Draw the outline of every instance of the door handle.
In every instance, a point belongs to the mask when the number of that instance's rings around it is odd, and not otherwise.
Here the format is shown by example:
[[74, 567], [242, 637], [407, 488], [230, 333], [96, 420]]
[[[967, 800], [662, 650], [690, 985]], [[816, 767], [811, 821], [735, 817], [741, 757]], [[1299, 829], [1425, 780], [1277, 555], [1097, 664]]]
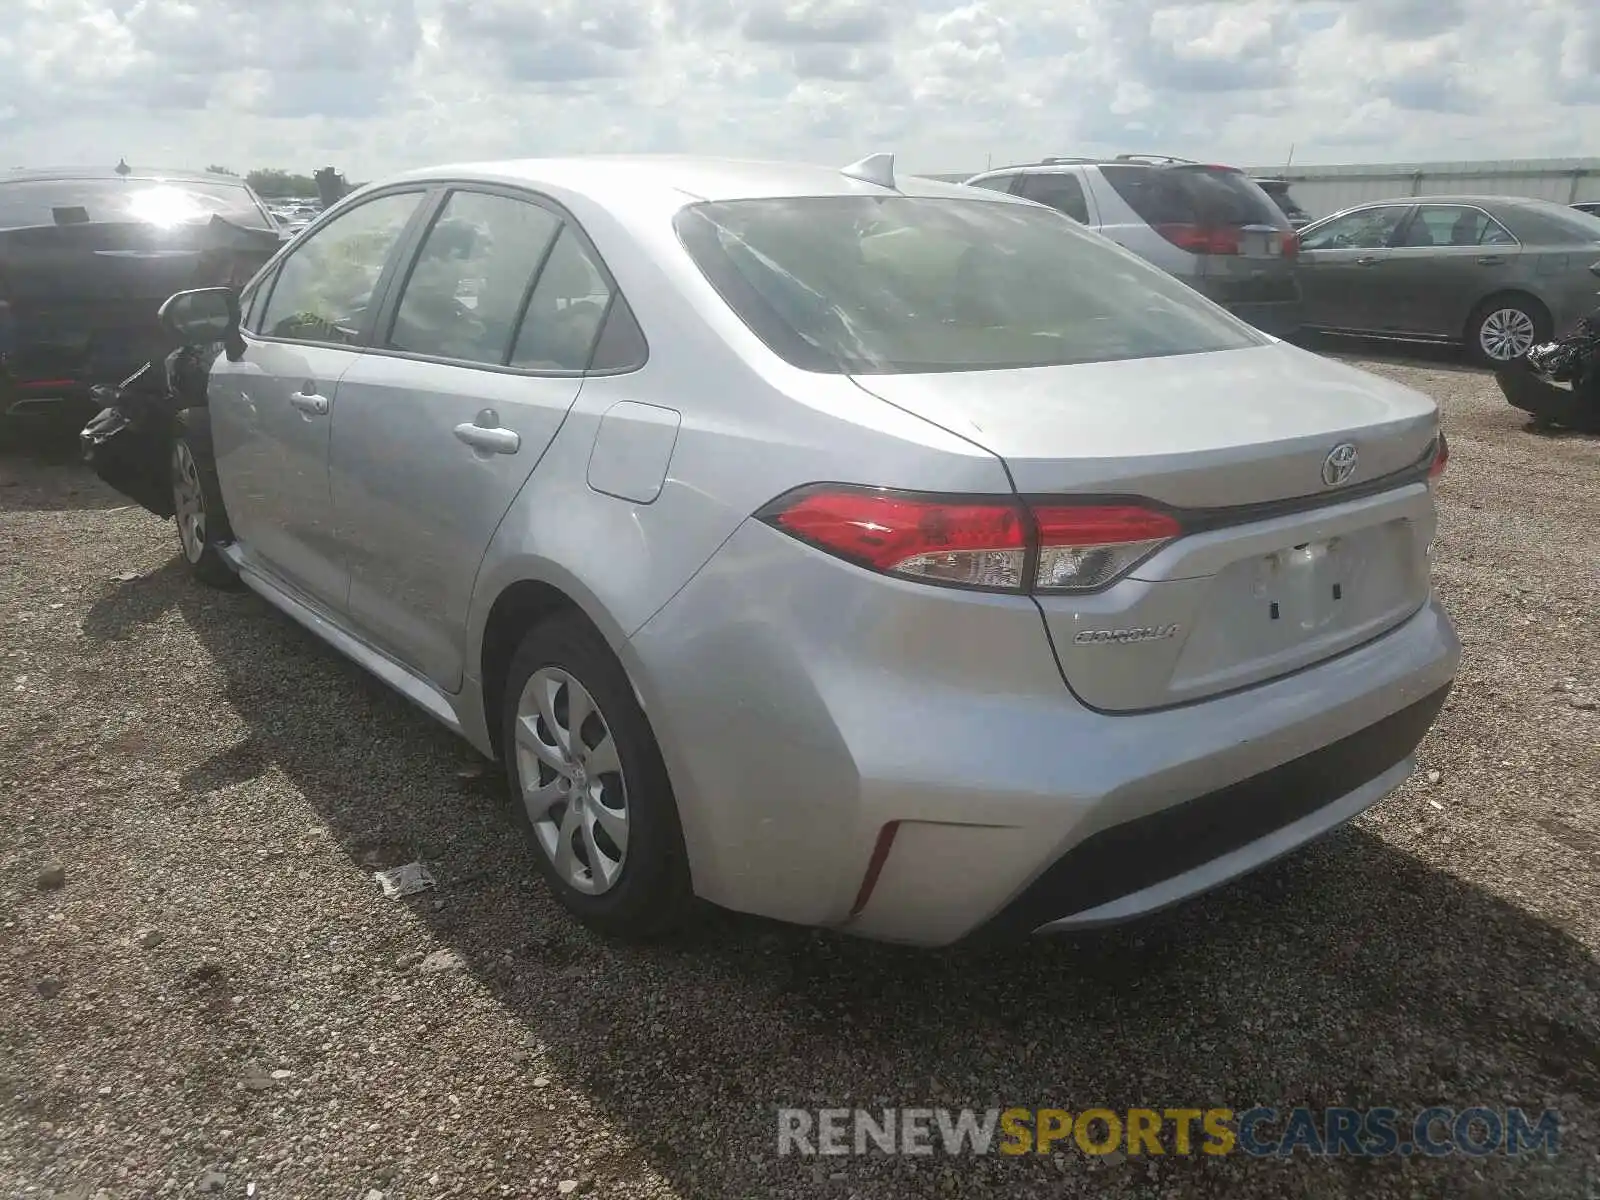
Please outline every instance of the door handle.
[[302, 412], [308, 414], [323, 415], [327, 414], [330, 408], [330, 403], [327, 397], [318, 394], [312, 390], [313, 385], [307, 384], [303, 390], [291, 393], [289, 398], [292, 405]]
[[1362, 256], [1355, 259], [1355, 265], [1364, 266], [1368, 266], [1373, 265], [1379, 262], [1380, 258], [1376, 256]]
[[520, 435], [513, 430], [500, 426], [500, 420], [496, 411], [492, 409], [485, 409], [479, 412], [474, 422], [457, 424], [453, 432], [459, 440], [479, 451], [487, 453], [514, 454], [520, 450]]
[[1504, 265], [1506, 261], [1505, 256], [1495, 255], [1488, 255], [1477, 258], [1478, 265], [1491, 266]]

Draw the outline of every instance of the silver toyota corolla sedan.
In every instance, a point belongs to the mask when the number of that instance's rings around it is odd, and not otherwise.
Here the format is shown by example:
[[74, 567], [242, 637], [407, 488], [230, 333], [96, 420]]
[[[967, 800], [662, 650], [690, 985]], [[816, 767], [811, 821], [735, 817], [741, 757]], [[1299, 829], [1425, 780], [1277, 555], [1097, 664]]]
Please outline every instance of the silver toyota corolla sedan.
[[1401, 784], [1454, 679], [1460, 647], [1429, 586], [1435, 479], [1448, 455], [1435, 405], [1422, 394], [1263, 336], [1161, 271], [1052, 210], [1012, 196], [894, 175], [886, 155], [843, 168], [672, 158], [529, 161], [438, 167], [366, 186], [323, 215], [241, 292], [180, 293], [164, 310], [171, 331], [224, 344], [211, 369], [208, 400], [180, 415], [171, 461], [183, 556], [206, 581], [246, 584], [504, 765], [533, 854], [560, 903], [601, 931], [644, 935], [673, 924], [698, 897], [737, 910], [922, 945], [1112, 923], [1171, 904], [1261, 865], [1352, 818]]

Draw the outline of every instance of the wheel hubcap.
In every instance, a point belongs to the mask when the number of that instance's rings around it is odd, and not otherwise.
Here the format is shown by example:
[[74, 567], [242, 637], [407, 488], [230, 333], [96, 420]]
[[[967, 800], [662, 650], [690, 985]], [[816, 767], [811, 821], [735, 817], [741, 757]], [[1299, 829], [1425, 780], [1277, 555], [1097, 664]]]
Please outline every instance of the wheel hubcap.
[[546, 665], [531, 675], [519, 699], [515, 723], [516, 755], [523, 802], [539, 842], [562, 881], [583, 894], [598, 895], [610, 890], [620, 877], [627, 854], [630, 817], [626, 782], [609, 723], [584, 685], [563, 668]]
[[1497, 361], [1509, 361], [1526, 353], [1534, 344], [1535, 330], [1533, 319], [1525, 312], [1514, 308], [1506, 308], [1490, 313], [1483, 323], [1480, 332], [1480, 343], [1486, 355]]
[[175, 516], [183, 551], [189, 562], [197, 564], [203, 553], [206, 541], [206, 522], [203, 497], [197, 467], [188, 445], [180, 440], [173, 445], [172, 470]]

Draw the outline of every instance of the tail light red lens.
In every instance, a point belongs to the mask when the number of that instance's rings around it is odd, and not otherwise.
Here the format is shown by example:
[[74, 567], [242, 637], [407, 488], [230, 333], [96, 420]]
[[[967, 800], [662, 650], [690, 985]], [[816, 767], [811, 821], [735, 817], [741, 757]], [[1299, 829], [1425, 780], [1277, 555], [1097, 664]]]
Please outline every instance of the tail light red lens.
[[1182, 534], [1180, 523], [1168, 514], [1135, 505], [1033, 505], [1007, 498], [944, 498], [838, 485], [820, 485], [782, 496], [757, 515], [760, 519], [801, 540], [861, 566], [895, 576], [948, 586], [1017, 592], [1093, 591], [1117, 580], [1162, 545]]
[[1283, 236], [1282, 253], [1285, 258], [1297, 259], [1300, 248], [1299, 237], [1297, 233], [1287, 231]]
[[1162, 224], [1156, 226], [1157, 232], [1170, 243], [1192, 253], [1206, 255], [1237, 255], [1242, 251], [1239, 230], [1226, 227], [1208, 227], [1191, 224]]
[[1449, 461], [1450, 452], [1445, 434], [1441, 431], [1438, 436], [1434, 458], [1429, 467], [1428, 476], [1430, 482], [1436, 479], [1444, 473]]

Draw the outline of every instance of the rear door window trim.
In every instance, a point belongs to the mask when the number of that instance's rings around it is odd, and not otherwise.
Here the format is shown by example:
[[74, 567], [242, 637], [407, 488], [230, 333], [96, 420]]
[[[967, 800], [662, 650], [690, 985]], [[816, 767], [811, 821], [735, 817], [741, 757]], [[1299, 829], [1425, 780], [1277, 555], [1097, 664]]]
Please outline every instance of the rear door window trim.
[[[522, 319], [563, 230], [570, 230], [599, 273], [609, 292], [607, 306], [590, 349], [590, 364], [621, 289], [609, 267], [579, 221], [559, 202], [534, 190], [501, 183], [449, 179], [429, 181], [438, 192], [429, 205], [420, 232], [403, 246], [404, 280], [409, 280], [425, 238], [450, 197], [459, 191], [496, 196], [534, 204], [553, 214], [560, 223], [526, 288], [518, 313], [518, 325], [508, 352], [513, 354]], [[393, 327], [404, 287], [391, 284], [376, 307], [376, 320], [367, 331], [365, 353], [474, 370], [528, 377], [581, 378], [628, 374], [643, 368], [649, 359], [648, 338], [639, 327], [647, 351], [638, 363], [629, 367], [594, 370], [588, 369], [521, 368], [507, 364], [493, 364], [400, 350], [382, 344]], [[386, 331], [382, 340], [376, 333], [379, 329]]]

